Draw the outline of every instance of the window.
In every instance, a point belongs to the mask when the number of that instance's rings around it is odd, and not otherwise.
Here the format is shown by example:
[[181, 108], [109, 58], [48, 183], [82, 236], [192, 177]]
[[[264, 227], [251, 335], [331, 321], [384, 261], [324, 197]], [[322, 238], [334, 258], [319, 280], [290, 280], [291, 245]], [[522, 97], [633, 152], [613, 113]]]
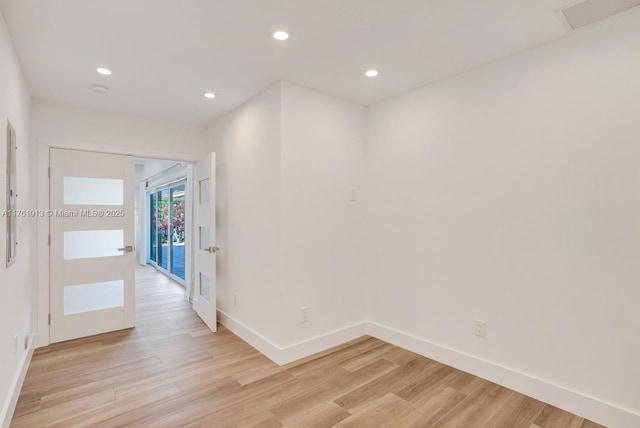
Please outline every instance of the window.
[[7, 249], [6, 254], [6, 266], [8, 267], [15, 263], [17, 238], [16, 233], [16, 200], [17, 196], [16, 191], [16, 138], [15, 131], [9, 121], [7, 123], [7, 145], [6, 192], [6, 245]]

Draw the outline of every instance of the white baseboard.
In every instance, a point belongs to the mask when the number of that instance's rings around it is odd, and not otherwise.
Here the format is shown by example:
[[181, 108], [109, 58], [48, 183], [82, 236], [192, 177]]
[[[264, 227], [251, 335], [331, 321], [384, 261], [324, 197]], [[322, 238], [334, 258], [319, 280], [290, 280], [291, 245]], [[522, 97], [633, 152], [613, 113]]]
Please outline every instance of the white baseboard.
[[366, 334], [458, 369], [472, 374], [588, 419], [611, 428], [640, 428], [640, 415], [607, 402], [502, 365], [473, 356], [398, 330], [372, 322], [364, 322], [284, 347], [280, 347], [225, 313], [218, 311], [218, 319], [222, 324], [277, 364], [282, 365], [344, 343]]
[[218, 310], [218, 321], [228, 329], [251, 345], [278, 365], [284, 365], [297, 360], [360, 337], [366, 334], [367, 326], [365, 322], [356, 324], [293, 344], [283, 347], [277, 345], [272, 342], [234, 318], [223, 312]]
[[26, 376], [34, 351], [35, 337], [35, 333], [31, 338], [29, 344], [28, 349], [23, 358], [17, 371], [11, 386], [8, 402], [4, 404], [0, 414], [1, 428], [9, 428], [18, 400]]
[[282, 365], [286, 363], [281, 362], [281, 349], [276, 345], [239, 321], [223, 312], [217, 309], [217, 321], [231, 331], [236, 335], [248, 343], [277, 364]]
[[611, 428], [635, 428], [640, 427], [640, 415], [601, 400], [553, 383], [489, 361], [484, 360], [400, 331], [372, 322], [368, 322], [368, 333], [372, 336], [455, 368], [472, 374], [570, 412]]
[[[277, 364], [283, 365], [322, 351], [368, 334], [379, 339], [458, 369], [467, 372], [581, 416], [611, 428], [640, 428], [640, 415], [634, 412], [604, 401], [502, 365], [473, 356], [398, 330], [373, 322], [362, 322], [290, 345], [281, 347], [273, 343], [239, 321], [221, 311], [217, 311], [219, 322], [258, 350]], [[29, 349], [25, 355], [13, 381], [9, 400], [1, 410], [0, 419], [2, 428], [9, 427], [28, 368], [33, 355], [36, 336], [31, 337]]]
[[295, 361], [300, 359], [342, 344], [361, 337], [367, 334], [367, 322], [362, 322], [318, 336], [282, 348], [284, 364]]

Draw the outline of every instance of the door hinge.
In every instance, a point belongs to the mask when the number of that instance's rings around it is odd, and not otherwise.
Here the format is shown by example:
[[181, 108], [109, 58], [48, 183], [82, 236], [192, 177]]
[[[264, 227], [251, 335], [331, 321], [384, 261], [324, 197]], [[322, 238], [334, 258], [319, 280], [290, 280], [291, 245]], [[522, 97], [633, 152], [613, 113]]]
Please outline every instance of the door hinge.
[[48, 314], [48, 324], [51, 325], [51, 314]]
[[48, 167], [48, 178], [51, 178], [51, 167]]
[[51, 246], [51, 237], [49, 234], [48, 239], [48, 245]]

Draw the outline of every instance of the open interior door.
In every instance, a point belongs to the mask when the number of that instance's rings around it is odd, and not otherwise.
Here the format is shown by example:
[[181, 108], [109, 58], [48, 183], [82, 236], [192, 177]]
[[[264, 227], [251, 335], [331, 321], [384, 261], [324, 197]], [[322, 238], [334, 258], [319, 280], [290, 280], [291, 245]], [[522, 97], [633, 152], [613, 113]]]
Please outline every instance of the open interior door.
[[215, 216], [215, 168], [216, 162], [215, 153], [211, 153], [197, 163], [196, 198], [195, 204], [197, 244], [195, 248], [195, 275], [194, 279], [195, 285], [193, 304], [195, 310], [212, 332], [217, 331], [216, 314], [216, 252], [220, 250], [216, 247]]

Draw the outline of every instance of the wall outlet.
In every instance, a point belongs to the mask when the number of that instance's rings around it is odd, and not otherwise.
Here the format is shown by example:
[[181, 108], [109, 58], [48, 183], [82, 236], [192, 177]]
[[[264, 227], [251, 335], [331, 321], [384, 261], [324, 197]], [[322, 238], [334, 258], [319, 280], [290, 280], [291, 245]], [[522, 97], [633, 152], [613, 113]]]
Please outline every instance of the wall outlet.
[[29, 346], [30, 334], [30, 332], [26, 332], [28, 333], [25, 333], [24, 345], [24, 349], [27, 350], [28, 350]]
[[234, 307], [237, 307], [238, 303], [238, 297], [236, 293], [234, 293], [233, 296], [233, 303]]
[[475, 335], [479, 337], [484, 338], [486, 337], [486, 322], [481, 320], [476, 320], [475, 323]]
[[309, 320], [309, 309], [305, 307], [304, 307], [302, 308], [301, 309], [301, 315], [300, 322], [303, 323], [307, 323]]

